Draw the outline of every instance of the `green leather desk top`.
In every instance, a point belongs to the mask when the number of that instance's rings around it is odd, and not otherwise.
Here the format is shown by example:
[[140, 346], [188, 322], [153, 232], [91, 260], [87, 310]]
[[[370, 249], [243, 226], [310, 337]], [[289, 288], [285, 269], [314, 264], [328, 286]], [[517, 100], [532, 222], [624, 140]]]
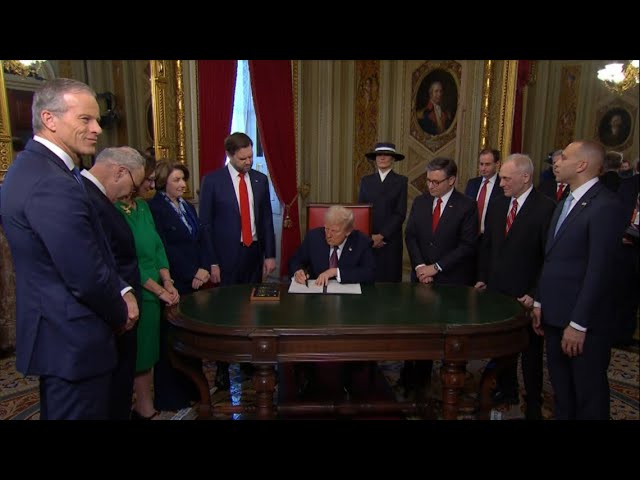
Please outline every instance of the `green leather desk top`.
[[446, 330], [498, 326], [511, 320], [523, 311], [517, 301], [510, 297], [489, 291], [479, 292], [470, 287], [425, 285], [408, 283], [381, 283], [373, 285], [362, 285], [362, 295], [300, 294], [288, 294], [288, 285], [281, 285], [280, 300], [273, 302], [250, 302], [252, 285], [243, 285], [210, 289], [182, 297], [176, 313], [182, 320], [174, 323], [189, 329], [204, 330], [223, 328], [247, 330], [263, 329], [288, 330], [340, 329], [377, 330], [384, 328], [415, 330]]

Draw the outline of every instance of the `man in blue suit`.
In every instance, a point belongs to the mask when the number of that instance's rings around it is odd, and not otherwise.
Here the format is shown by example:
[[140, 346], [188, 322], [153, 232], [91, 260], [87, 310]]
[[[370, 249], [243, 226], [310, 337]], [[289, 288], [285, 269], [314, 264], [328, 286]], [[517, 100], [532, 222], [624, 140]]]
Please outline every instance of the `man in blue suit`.
[[[253, 163], [253, 141], [245, 134], [237, 131], [226, 138], [224, 144], [226, 153], [229, 160], [228, 165], [207, 175], [203, 178], [200, 194], [200, 218], [209, 240], [213, 264], [211, 266], [211, 283], [225, 285], [258, 283], [275, 269], [276, 249], [268, 180], [267, 176], [251, 168]], [[222, 389], [229, 389], [228, 373], [224, 363], [218, 361], [217, 386]], [[247, 212], [246, 217], [241, 216], [243, 203], [246, 205]], [[248, 197], [248, 202], [243, 202], [243, 193]]]
[[101, 128], [98, 123], [99, 107], [93, 90], [81, 82], [59, 78], [49, 82], [34, 94], [32, 113], [34, 136], [12, 164], [6, 176], [1, 195], [1, 212], [5, 231], [12, 253], [16, 276], [17, 333], [16, 366], [24, 375], [38, 375], [40, 383], [40, 414], [42, 419], [107, 419], [112, 372], [117, 363], [116, 334], [132, 328], [138, 317], [137, 303], [131, 289], [119, 278], [109, 246], [76, 167], [80, 155], [94, 155]]
[[598, 176], [603, 164], [605, 153], [602, 145], [589, 141], [576, 141], [567, 146], [553, 168], [557, 180], [570, 185], [571, 192], [563, 202], [559, 203], [551, 220], [545, 248], [545, 256], [536, 298], [533, 326], [536, 333], [545, 337], [549, 373], [555, 396], [555, 418], [560, 419], [609, 419], [610, 395], [607, 373], [613, 336], [617, 330], [614, 313], [615, 275], [615, 260], [627, 219], [621, 202], [599, 181]]

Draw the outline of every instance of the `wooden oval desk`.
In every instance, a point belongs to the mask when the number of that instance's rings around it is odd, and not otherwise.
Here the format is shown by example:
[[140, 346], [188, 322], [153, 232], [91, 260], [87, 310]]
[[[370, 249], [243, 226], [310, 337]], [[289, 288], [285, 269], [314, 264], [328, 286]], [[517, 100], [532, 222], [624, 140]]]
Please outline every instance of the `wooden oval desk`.
[[362, 295], [288, 294], [288, 285], [281, 285], [280, 301], [274, 302], [250, 302], [251, 285], [221, 287], [183, 296], [179, 305], [169, 310], [168, 318], [173, 326], [170, 331], [173, 364], [188, 375], [198, 386], [200, 393], [199, 416], [208, 417], [212, 412], [209, 386], [202, 371], [194, 371], [180, 359], [182, 355], [211, 360], [252, 363], [255, 367], [253, 381], [256, 392], [255, 415], [259, 418], [269, 418], [296, 406], [274, 405], [275, 364], [285, 362], [364, 361], [442, 359], [443, 415], [445, 419], [456, 419], [458, 408], [458, 394], [463, 386], [467, 360], [504, 356], [522, 351], [528, 343], [527, 326], [530, 322], [515, 299], [492, 292], [479, 292], [469, 287], [401, 283], [391, 284], [362, 285]]

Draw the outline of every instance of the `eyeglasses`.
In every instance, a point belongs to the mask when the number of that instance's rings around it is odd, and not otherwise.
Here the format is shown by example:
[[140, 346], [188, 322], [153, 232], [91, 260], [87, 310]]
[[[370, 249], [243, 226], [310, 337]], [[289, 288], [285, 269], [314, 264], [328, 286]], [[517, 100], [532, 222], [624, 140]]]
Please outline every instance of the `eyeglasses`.
[[135, 182], [131, 173], [130, 170], [125, 168], [125, 169], [128, 173], [132, 182], [132, 187], [133, 185], [132, 191], [131, 193], [133, 194], [139, 191], [139, 187]]
[[428, 179], [427, 177], [426, 183], [427, 181], [427, 185], [431, 185], [436, 187], [450, 178], [450, 176], [447, 177], [441, 180], [436, 180]]

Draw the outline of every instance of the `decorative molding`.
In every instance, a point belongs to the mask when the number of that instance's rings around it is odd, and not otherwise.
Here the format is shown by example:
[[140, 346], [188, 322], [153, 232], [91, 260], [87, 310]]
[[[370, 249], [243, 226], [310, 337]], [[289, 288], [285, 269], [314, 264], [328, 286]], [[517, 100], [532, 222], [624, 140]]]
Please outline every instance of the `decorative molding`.
[[492, 72], [494, 64], [493, 60], [485, 60], [482, 96], [481, 121], [479, 151], [487, 147], [489, 143], [488, 137], [489, 135], [489, 125], [490, 103], [490, 96], [492, 81]]
[[8, 109], [8, 105], [4, 79], [2, 62], [0, 59], [0, 185], [3, 181], [13, 157], [12, 143], [10, 125], [10, 119]]
[[501, 94], [500, 103], [500, 113], [497, 148], [501, 151], [504, 157], [510, 152], [513, 129], [513, 123], [517, 82], [518, 60], [507, 60], [503, 62]]
[[377, 142], [380, 105], [380, 60], [357, 60], [355, 64], [356, 92], [354, 114], [354, 134], [353, 159], [353, 189], [354, 195], [358, 190], [361, 178], [374, 171], [373, 164], [366, 159], [365, 154]]

